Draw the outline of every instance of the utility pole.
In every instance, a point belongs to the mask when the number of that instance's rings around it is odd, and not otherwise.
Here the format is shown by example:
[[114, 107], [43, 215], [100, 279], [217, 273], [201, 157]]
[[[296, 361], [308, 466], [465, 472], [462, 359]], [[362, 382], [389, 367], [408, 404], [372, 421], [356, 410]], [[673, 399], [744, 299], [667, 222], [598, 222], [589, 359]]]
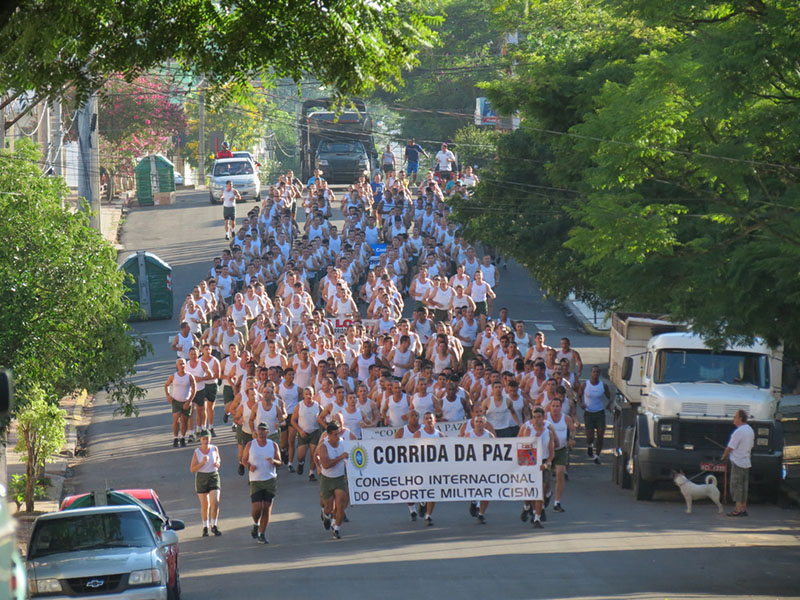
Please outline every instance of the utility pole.
[[205, 82], [202, 82], [199, 87], [199, 120], [198, 133], [199, 137], [198, 144], [198, 150], [199, 154], [198, 161], [198, 189], [204, 188], [206, 183], [205, 176], [205, 100]]
[[90, 221], [93, 228], [102, 233], [100, 189], [100, 176], [97, 110], [97, 96], [94, 92], [79, 110], [78, 118], [79, 140], [79, 179], [78, 196], [86, 199], [92, 213]]
[[51, 104], [50, 149], [51, 147], [50, 160], [54, 175], [65, 177], [66, 175], [63, 158], [64, 154], [63, 149], [63, 138], [64, 136], [62, 118], [62, 107], [60, 99], [56, 99]]

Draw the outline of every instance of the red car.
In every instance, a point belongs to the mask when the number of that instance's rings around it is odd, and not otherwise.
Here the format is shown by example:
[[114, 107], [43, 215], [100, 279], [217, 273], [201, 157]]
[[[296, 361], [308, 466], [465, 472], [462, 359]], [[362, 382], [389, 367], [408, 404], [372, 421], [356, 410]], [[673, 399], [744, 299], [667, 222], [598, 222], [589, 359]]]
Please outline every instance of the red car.
[[[134, 503], [128, 498], [133, 497], [155, 514], [151, 520], [154, 525], [155, 532], [160, 538], [162, 530], [167, 529], [178, 531], [185, 528], [184, 521], [177, 519], [169, 519], [154, 489], [129, 489], [107, 490], [106, 504], [125, 504]], [[179, 568], [178, 564], [179, 550], [178, 544], [173, 544], [165, 547], [169, 578], [168, 585], [168, 599], [173, 600], [179, 600], [181, 592]], [[94, 505], [94, 493], [85, 493], [65, 497], [60, 506], [60, 510], [70, 509], [75, 502], [81, 507]], [[160, 521], [155, 515], [161, 517]]]

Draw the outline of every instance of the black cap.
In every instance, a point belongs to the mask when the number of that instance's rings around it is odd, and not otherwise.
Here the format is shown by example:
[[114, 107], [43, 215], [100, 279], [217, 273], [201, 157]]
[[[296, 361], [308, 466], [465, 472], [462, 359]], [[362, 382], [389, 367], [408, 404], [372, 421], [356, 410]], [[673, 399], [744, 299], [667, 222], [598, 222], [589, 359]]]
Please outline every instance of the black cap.
[[257, 426], [257, 429], [260, 430], [269, 430], [269, 426], [265, 423], [264, 422], [260, 422]]
[[329, 422], [326, 428], [326, 432], [328, 433], [337, 432], [340, 430], [340, 425], [336, 422]]

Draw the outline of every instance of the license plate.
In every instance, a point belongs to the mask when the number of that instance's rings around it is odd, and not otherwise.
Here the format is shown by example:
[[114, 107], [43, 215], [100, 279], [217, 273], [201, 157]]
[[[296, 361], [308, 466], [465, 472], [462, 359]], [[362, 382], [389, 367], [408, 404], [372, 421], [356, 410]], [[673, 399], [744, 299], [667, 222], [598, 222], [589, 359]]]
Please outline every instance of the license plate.
[[726, 472], [726, 463], [703, 462], [699, 464], [702, 471], [713, 472]]

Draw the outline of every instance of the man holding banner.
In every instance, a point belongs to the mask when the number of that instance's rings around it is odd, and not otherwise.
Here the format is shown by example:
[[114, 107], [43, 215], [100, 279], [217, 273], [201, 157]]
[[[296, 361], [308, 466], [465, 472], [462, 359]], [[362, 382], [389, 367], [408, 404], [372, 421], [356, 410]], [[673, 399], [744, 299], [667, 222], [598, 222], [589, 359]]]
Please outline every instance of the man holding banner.
[[327, 438], [320, 444], [318, 456], [321, 468], [320, 475], [320, 495], [322, 503], [322, 518], [325, 529], [329, 529], [333, 519], [333, 539], [340, 539], [340, 530], [348, 500], [348, 490], [347, 479], [345, 475], [345, 462], [349, 456], [340, 439], [340, 425], [334, 420], [326, 426]]
[[[542, 521], [546, 519], [544, 512], [542, 498], [548, 494], [551, 476], [549, 469], [553, 459], [556, 435], [551, 425], [546, 423], [544, 409], [540, 406], [536, 406], [533, 411], [532, 419], [521, 427], [519, 433], [519, 437], [532, 437], [540, 440], [541, 455], [540, 468], [543, 474], [543, 496], [533, 501], [533, 508], [534, 512], [532, 526], [538, 529], [543, 528]], [[530, 512], [530, 502], [525, 502], [521, 519], [526, 521]]]
[[[472, 418], [473, 427], [464, 431], [463, 437], [482, 438], [492, 438], [496, 437], [486, 427], [486, 417], [482, 415]], [[470, 506], [470, 513], [473, 517], [477, 517], [479, 524], [486, 524], [485, 513], [489, 503], [487, 500], [481, 500], [476, 514], [476, 501], [472, 499]]]
[[[436, 426], [436, 416], [431, 412], [426, 412], [424, 415], [424, 427], [418, 430], [413, 436], [415, 438], [444, 438], [445, 436]], [[435, 506], [435, 502], [428, 502], [420, 505], [425, 507], [425, 521], [427, 526], [433, 526], [432, 515]]]

